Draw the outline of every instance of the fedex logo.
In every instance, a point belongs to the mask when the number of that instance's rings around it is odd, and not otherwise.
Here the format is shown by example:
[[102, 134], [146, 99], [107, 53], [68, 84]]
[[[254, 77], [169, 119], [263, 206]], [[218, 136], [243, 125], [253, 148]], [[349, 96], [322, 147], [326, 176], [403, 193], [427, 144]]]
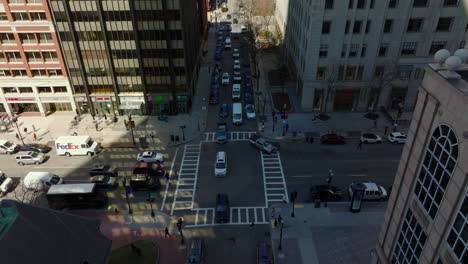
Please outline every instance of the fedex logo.
[[56, 146], [57, 149], [78, 149], [80, 148], [79, 145], [75, 145], [71, 143], [70, 143], [63, 145], [59, 143], [57, 143]]

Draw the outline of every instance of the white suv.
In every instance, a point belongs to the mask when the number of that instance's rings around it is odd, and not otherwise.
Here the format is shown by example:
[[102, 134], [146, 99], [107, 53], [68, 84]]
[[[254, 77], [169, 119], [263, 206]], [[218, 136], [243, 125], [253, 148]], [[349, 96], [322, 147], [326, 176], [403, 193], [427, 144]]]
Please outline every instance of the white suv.
[[227, 73], [223, 73], [222, 78], [222, 85], [228, 85], [230, 81], [229, 76], [229, 74]]
[[215, 168], [214, 173], [215, 171], [215, 176], [218, 177], [226, 176], [227, 172], [227, 162], [226, 153], [222, 151], [221, 151], [217, 153], [216, 157]]
[[406, 138], [407, 138], [406, 134], [402, 132], [393, 132], [389, 134], [387, 138], [389, 142], [390, 142], [394, 144], [398, 143], [403, 144], [406, 142]]
[[234, 70], [237, 70], [241, 68], [240, 61], [238, 60], [234, 60], [234, 67], [233, 65]]

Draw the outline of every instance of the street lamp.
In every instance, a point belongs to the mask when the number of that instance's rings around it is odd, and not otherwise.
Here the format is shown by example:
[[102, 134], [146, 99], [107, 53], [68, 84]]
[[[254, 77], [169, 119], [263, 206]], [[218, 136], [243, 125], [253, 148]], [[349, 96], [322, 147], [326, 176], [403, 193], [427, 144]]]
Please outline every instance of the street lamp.
[[184, 125], [180, 126], [180, 127], [182, 131], [182, 137], [183, 141], [187, 140], [185, 138], [184, 130], [186, 127], [187, 126]]
[[280, 223], [279, 222], [280, 226], [280, 238], [278, 250], [280, 250], [281, 252], [282, 248], [282, 244], [283, 228], [283, 222], [280, 214], [278, 218], [278, 219]]
[[150, 206], [151, 213], [151, 217], [154, 218], [155, 216], [155, 215], [154, 211], [152, 207], [152, 203], [154, 200], [155, 199], [151, 197], [151, 193], [149, 191], [148, 193], [148, 197], [147, 201], [149, 202]]
[[297, 191], [293, 190], [295, 191], [292, 191], [290, 195], [290, 199], [292, 202], [292, 210], [291, 217], [295, 217], [295, 203], [297, 196], [298, 192], [297, 194]]
[[332, 170], [333, 169], [329, 169], [329, 174], [326, 180], [328, 185], [328, 188], [330, 188], [330, 185], [333, 178], [334, 174]]
[[21, 140], [23, 145], [25, 145], [23, 138], [21, 134], [18, 126], [17, 121], [18, 118], [16, 117], [17, 116], [13, 117], [12, 121], [14, 122], [17, 129], [18, 134]]
[[130, 205], [129, 199], [128, 192], [126, 192], [126, 199], [128, 207], [128, 212], [130, 216], [131, 214], [132, 216], [133, 212]]

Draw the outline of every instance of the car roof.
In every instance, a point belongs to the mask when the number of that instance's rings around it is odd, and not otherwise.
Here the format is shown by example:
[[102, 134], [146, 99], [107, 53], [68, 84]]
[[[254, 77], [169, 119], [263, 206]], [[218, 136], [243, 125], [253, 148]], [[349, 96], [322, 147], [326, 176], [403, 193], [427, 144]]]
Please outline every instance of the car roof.
[[406, 136], [406, 134], [402, 132], [392, 132], [391, 135], [396, 137], [397, 136]]
[[36, 151], [21, 151], [16, 154], [17, 156], [20, 155], [31, 155]]
[[135, 164], [135, 168], [152, 168], [152, 163], [150, 162], [138, 162]]
[[366, 187], [366, 191], [380, 191], [380, 190], [377, 184], [372, 182], [363, 182], [365, 183], [361, 183]]

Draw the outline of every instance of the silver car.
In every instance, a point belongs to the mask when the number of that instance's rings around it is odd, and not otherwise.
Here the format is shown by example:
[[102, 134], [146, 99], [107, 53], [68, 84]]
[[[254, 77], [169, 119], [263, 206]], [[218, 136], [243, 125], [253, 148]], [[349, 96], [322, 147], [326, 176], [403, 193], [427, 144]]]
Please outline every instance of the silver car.
[[16, 154], [15, 159], [17, 163], [17, 164], [21, 165], [30, 164], [39, 164], [44, 162], [46, 156], [42, 153], [41, 153], [34, 151], [21, 151]]

